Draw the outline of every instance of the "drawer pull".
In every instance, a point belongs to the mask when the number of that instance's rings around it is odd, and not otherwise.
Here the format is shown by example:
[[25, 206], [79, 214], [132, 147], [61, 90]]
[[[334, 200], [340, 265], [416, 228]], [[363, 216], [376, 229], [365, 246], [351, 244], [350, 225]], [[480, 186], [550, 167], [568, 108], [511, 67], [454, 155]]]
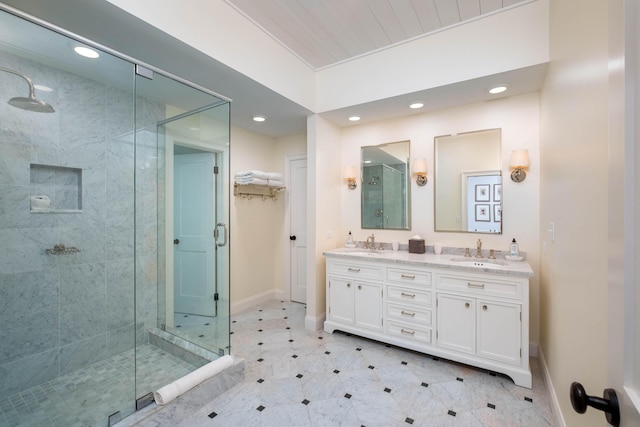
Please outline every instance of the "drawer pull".
[[401, 310], [401, 315], [409, 317], [415, 317], [416, 313], [414, 312], [406, 312], [403, 310]]
[[358, 268], [352, 268], [350, 267], [349, 266], [348, 271], [353, 272], [360, 272], [360, 269]]
[[484, 289], [485, 285], [484, 283], [480, 284], [472, 283], [473, 282], [469, 282], [467, 283], [468, 287], [473, 288], [480, 289]]
[[411, 279], [411, 280], [415, 279], [416, 276], [414, 275], [409, 275], [403, 274], [402, 273], [401, 278], [406, 279]]
[[402, 335], [403, 334], [413, 336], [415, 335], [415, 331], [411, 331], [405, 330], [403, 327], [401, 330]]
[[415, 298], [416, 294], [410, 294], [403, 292], [401, 294], [402, 297]]

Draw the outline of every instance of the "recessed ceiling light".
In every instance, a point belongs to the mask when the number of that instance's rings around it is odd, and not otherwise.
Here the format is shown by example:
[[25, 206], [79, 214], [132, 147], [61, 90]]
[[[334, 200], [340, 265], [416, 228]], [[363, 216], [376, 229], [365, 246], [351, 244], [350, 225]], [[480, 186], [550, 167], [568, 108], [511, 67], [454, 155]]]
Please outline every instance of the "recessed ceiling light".
[[489, 93], [494, 94], [498, 94], [506, 91], [507, 90], [507, 86], [505, 85], [497, 85], [499, 86], [495, 86], [489, 89]]
[[266, 116], [256, 115], [252, 117], [253, 120], [257, 122], [264, 122], [266, 120]]
[[351, 116], [347, 119], [350, 121], [358, 121], [362, 118], [359, 116]]
[[408, 106], [412, 109], [418, 109], [423, 107], [425, 105], [421, 102], [415, 102], [411, 104]]
[[78, 46], [74, 48], [75, 52], [80, 55], [89, 58], [94, 59], [99, 57], [99, 53], [96, 51], [92, 49], [86, 47], [80, 46]]
[[53, 90], [53, 89], [47, 86], [36, 84], [34, 84], [34, 88], [40, 91], [45, 92], [52, 92]]

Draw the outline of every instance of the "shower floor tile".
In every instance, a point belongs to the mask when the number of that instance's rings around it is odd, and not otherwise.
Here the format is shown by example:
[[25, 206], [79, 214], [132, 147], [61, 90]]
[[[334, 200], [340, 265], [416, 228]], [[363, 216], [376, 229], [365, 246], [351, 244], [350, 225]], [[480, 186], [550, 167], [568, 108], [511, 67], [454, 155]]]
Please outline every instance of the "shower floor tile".
[[133, 408], [136, 399], [134, 365], [138, 369], [137, 389], [146, 391], [138, 393], [139, 397], [147, 392], [155, 390], [193, 371], [194, 366], [162, 351], [153, 345], [148, 344], [137, 347], [137, 362], [133, 350], [112, 357], [82, 369], [13, 395], [0, 400], [0, 427], [25, 427], [42, 426], [69, 427], [106, 426], [108, 415], [120, 410], [130, 412]]
[[434, 426], [438, 425], [551, 427], [554, 422], [545, 385], [536, 358], [530, 360], [533, 373], [533, 389], [518, 387], [508, 377], [344, 333], [309, 332], [304, 329], [305, 305], [274, 300], [231, 317], [231, 334], [232, 354], [244, 358], [246, 380], [197, 410], [178, 425], [183, 427], [246, 426], [332, 426], [337, 425], [370, 426]]

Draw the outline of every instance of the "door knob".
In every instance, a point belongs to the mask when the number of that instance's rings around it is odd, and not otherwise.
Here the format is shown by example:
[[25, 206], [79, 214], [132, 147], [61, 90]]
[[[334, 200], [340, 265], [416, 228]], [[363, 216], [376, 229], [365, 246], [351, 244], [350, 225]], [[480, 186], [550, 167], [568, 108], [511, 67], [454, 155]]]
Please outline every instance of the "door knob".
[[619, 404], [615, 390], [609, 388], [604, 390], [602, 398], [587, 395], [583, 386], [578, 382], [572, 382], [570, 389], [570, 398], [573, 409], [578, 413], [582, 414], [586, 412], [588, 406], [605, 412], [605, 416], [609, 424], [618, 427], [620, 424], [620, 419]]
[[177, 245], [177, 243], [178, 245], [180, 241], [178, 240], [180, 239], [174, 239], [173, 243]]
[[291, 241], [295, 241], [297, 237], [294, 235], [290, 235], [290, 239]]

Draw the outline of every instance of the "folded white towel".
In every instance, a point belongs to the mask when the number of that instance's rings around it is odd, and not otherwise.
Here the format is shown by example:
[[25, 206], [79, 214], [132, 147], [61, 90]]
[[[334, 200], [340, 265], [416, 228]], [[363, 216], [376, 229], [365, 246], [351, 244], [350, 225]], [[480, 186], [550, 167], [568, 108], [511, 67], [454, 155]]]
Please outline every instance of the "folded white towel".
[[239, 184], [244, 185], [250, 184], [263, 185], [269, 185], [269, 181], [267, 179], [253, 178], [240, 178], [236, 177], [235, 181]]
[[284, 187], [284, 182], [280, 180], [270, 180], [272, 179], [268, 180], [268, 186], [277, 187]]
[[246, 171], [242, 171], [235, 174], [235, 178], [256, 178], [268, 180], [269, 179], [280, 180], [284, 179], [283, 178], [282, 174], [275, 172], [267, 172], [256, 170], [250, 170]]

